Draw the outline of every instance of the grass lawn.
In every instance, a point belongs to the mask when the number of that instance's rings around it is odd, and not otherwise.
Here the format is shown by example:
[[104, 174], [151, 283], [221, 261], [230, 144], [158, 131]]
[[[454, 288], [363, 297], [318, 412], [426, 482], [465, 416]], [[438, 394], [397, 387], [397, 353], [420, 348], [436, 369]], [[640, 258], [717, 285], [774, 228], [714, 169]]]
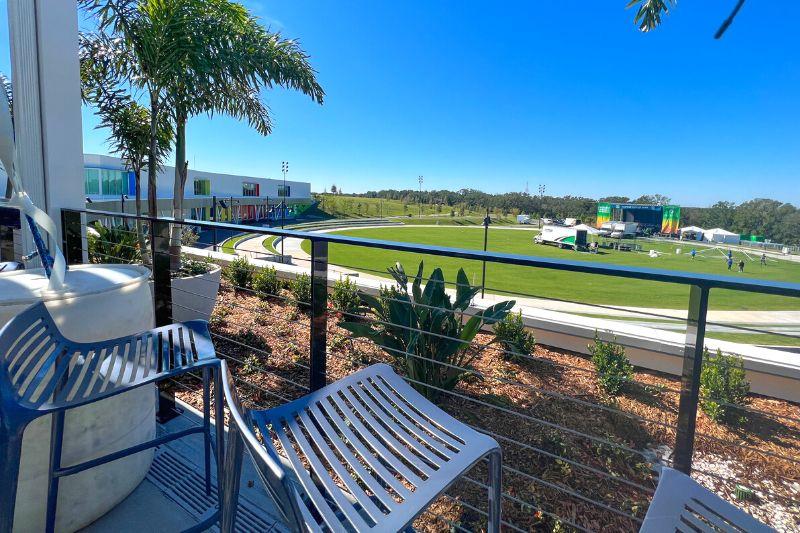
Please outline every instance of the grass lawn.
[[[487, 267], [487, 291], [499, 293], [509, 291], [509, 298], [519, 295], [556, 298], [585, 303], [658, 308], [686, 309], [688, 301], [688, 287], [678, 285], [587, 274], [580, 274], [489, 263]], [[489, 250], [556, 258], [588, 260], [603, 263], [647, 267], [783, 281], [800, 282], [800, 264], [787, 261], [771, 261], [767, 267], [760, 267], [757, 260], [752, 262], [745, 258], [746, 265], [744, 274], [728, 271], [723, 257], [716, 249], [702, 253], [693, 261], [686, 254], [675, 255], [677, 244], [642, 241], [644, 250], [655, 249], [665, 254], [653, 259], [645, 253], [606, 251], [596, 254], [579, 253], [550, 246], [532, 244], [534, 232], [495, 228], [489, 232]], [[472, 284], [481, 283], [481, 262], [351, 246], [332, 245], [329, 258], [332, 263], [361, 270], [382, 273], [397, 261], [403, 263], [407, 271], [415, 271], [420, 260], [425, 260], [427, 276], [435, 266], [442, 267], [447, 281], [454, 281], [458, 268], [463, 266]], [[360, 237], [482, 250], [484, 233], [480, 229], [461, 227], [424, 228], [399, 226], [390, 228], [353, 228], [336, 233]], [[751, 310], [800, 309], [800, 301], [792, 298], [717, 290], [711, 293], [710, 308], [724, 310]], [[305, 241], [302, 248], [308, 252], [311, 246]], [[745, 257], [735, 252], [734, 262]], [[683, 252], [688, 251], [688, 245], [682, 244]]]
[[255, 236], [255, 234], [247, 233], [230, 238], [223, 242], [221, 246], [221, 251], [225, 253], [231, 254], [235, 254], [235, 246], [240, 242]]

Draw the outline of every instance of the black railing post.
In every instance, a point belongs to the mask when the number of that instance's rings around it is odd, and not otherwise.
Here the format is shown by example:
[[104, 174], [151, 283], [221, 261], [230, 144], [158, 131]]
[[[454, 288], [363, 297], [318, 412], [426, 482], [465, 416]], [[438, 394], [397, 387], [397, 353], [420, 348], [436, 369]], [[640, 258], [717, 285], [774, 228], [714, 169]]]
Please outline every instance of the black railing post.
[[312, 391], [326, 386], [327, 331], [327, 290], [328, 268], [328, 241], [312, 240], [311, 261], [311, 283], [312, 287], [311, 306], [310, 349], [310, 387]]
[[156, 326], [161, 327], [172, 323], [172, 305], [170, 263], [170, 223], [155, 219], [150, 219], [150, 234], [154, 289], [154, 307]]
[[689, 305], [681, 384], [681, 388], [673, 464], [674, 468], [688, 475], [691, 475], [692, 458], [694, 445], [697, 411], [699, 399], [700, 379], [703, 361], [704, 343], [708, 305], [709, 291], [707, 287], [692, 285], [690, 289]]
[[[172, 323], [172, 303], [170, 261], [170, 248], [171, 236], [169, 223], [155, 219], [150, 219], [150, 239], [151, 247], [154, 307], [156, 326], [161, 327]], [[163, 424], [181, 414], [181, 410], [176, 405], [174, 393], [165, 389], [159, 385], [159, 400], [156, 415], [157, 421]]]
[[83, 236], [81, 218], [81, 212], [62, 208], [61, 214], [62, 230], [63, 241], [62, 239], [62, 247], [67, 265], [79, 264], [83, 263]]

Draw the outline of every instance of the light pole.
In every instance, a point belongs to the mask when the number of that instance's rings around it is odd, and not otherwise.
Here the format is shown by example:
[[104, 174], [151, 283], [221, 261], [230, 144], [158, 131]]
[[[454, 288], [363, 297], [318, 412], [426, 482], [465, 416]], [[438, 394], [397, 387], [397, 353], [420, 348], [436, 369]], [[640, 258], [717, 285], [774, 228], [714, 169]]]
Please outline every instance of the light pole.
[[[286, 175], [289, 169], [289, 165], [288, 161], [282, 161], [283, 186], [282, 195], [281, 218], [281, 228], [283, 231], [285, 225], [286, 203]], [[284, 255], [284, 243], [285, 237], [281, 237], [281, 261], [283, 261]]]
[[[487, 207], [486, 214], [483, 224], [485, 229], [484, 234], [484, 242], [483, 251], [486, 252], [488, 243], [488, 229], [491, 222], [489, 211], [489, 207]], [[486, 263], [485, 258], [482, 265], [481, 299], [485, 297], [485, 293]]]
[[419, 201], [419, 216], [421, 219], [422, 215], [421, 211], [422, 205], [422, 194], [423, 176], [421, 175], [418, 177], [419, 187], [420, 196]]

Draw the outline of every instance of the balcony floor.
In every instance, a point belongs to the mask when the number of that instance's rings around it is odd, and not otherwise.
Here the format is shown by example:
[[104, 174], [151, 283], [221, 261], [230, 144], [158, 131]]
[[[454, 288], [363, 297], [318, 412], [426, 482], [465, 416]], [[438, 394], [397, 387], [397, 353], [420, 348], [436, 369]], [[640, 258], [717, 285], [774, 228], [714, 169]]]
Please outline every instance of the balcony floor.
[[[202, 435], [192, 435], [186, 438], [171, 442], [156, 449], [154, 461], [144, 481], [121, 504], [93, 523], [80, 531], [84, 533], [138, 533], [143, 531], [176, 532], [182, 531], [199, 522], [206, 512], [216, 506], [216, 487], [212, 484], [212, 496], [206, 496], [204, 486], [203, 447]], [[248, 532], [275, 532], [283, 530], [275, 516], [274, 505], [265, 492], [249, 457], [246, 453], [243, 464], [237, 525], [237, 531]], [[201, 417], [191, 408], [181, 404], [184, 413], [163, 425], [158, 425], [158, 435], [181, 430], [201, 423]], [[219, 531], [218, 527], [214, 526], [208, 531]]]

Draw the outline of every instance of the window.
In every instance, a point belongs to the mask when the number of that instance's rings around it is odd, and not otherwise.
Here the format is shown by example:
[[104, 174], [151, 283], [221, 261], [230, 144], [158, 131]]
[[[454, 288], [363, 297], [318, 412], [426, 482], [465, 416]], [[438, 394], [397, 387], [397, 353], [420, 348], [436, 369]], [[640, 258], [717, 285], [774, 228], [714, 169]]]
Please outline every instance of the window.
[[259, 196], [259, 184], [246, 182], [243, 182], [243, 191], [242, 195], [246, 197], [249, 196]]
[[123, 171], [106, 169], [101, 169], [100, 171], [102, 190], [102, 194], [108, 196], [118, 196], [123, 194], [127, 194], [127, 172]]
[[278, 185], [278, 196], [281, 197], [290, 197], [291, 195], [291, 186], [284, 186], [280, 185], [279, 187]]
[[84, 182], [85, 194], [90, 195], [119, 196], [125, 194], [129, 194], [129, 172], [125, 170], [121, 170], [94, 168], [84, 168]]
[[85, 168], [84, 172], [85, 194], [90, 195], [100, 195], [100, 190], [99, 169]]
[[206, 196], [210, 195], [210, 179], [195, 179], [194, 182], [194, 194], [198, 196]]

